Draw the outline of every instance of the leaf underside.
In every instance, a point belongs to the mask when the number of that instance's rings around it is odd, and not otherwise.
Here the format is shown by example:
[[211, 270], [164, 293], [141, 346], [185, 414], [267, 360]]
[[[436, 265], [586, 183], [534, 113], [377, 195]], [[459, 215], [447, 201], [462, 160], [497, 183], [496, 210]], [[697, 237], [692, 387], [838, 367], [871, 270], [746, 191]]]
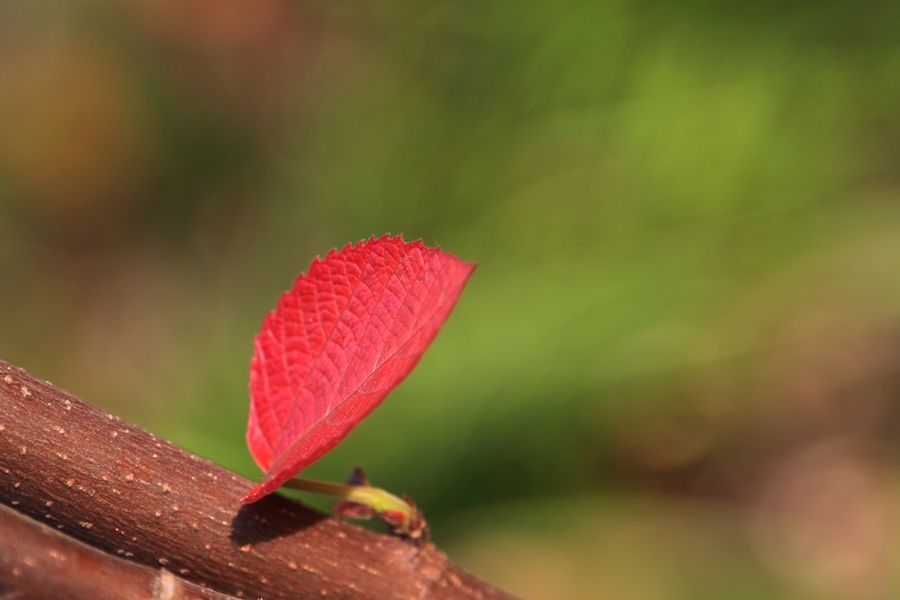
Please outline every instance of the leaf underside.
[[291, 290], [282, 295], [275, 310], [267, 315], [255, 340], [250, 379], [251, 404], [247, 434], [248, 447], [257, 464], [266, 472], [265, 480], [243, 499], [244, 503], [253, 502], [270, 493], [332, 449], [409, 374], [450, 313], [475, 266], [437, 248], [428, 248], [419, 241], [407, 243], [400, 237], [385, 236], [347, 246], [313, 262], [308, 272], [299, 276]]

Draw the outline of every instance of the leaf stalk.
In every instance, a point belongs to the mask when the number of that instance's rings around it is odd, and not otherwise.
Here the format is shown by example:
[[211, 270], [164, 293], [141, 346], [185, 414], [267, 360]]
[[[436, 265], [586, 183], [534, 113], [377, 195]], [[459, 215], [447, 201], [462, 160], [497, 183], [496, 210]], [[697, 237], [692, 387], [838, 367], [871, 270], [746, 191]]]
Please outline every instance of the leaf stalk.
[[[425, 520], [412, 501], [406, 498], [401, 498], [383, 489], [370, 486], [363, 476], [359, 478], [351, 477], [351, 483], [342, 484], [297, 477], [292, 478], [284, 483], [282, 487], [341, 500], [335, 508], [336, 515], [354, 518], [368, 518], [374, 515], [386, 522], [394, 533], [413, 538], [422, 537], [426, 532]], [[363, 482], [360, 484], [353, 483], [354, 480]]]

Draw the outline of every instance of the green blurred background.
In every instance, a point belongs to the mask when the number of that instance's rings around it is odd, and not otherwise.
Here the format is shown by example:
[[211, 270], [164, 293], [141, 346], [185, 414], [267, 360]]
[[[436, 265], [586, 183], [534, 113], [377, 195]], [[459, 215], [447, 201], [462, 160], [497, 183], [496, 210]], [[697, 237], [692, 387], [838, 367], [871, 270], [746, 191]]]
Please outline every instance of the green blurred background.
[[338, 448], [306, 474], [339, 481], [360, 463], [376, 484], [413, 497], [425, 510], [437, 542], [458, 563], [496, 585], [530, 599], [881, 599], [900, 595], [900, 4], [818, 2], [414, 2], [232, 0], [4, 1], [0, 11], [0, 357], [252, 479], [260, 476], [245, 448], [248, 365], [254, 336], [264, 315], [312, 259], [336, 246], [390, 231], [481, 262], [453, 315], [412, 376]]

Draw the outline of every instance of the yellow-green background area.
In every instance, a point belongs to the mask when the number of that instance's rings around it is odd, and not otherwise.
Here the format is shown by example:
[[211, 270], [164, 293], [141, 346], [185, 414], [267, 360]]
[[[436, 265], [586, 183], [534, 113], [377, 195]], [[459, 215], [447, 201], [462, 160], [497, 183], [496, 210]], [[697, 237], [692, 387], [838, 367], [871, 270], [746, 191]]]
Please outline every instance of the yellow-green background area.
[[317, 254], [372, 235], [403, 234], [480, 263], [452, 317], [412, 375], [345, 441], [306, 474], [341, 481], [360, 463], [376, 484], [416, 499], [451, 559], [496, 585], [532, 599], [875, 599], [900, 597], [900, 4], [893, 2], [454, 1], [98, 0], [5, 2], [0, 7], [0, 357], [252, 479], [260, 476], [245, 447], [248, 366], [254, 336], [264, 315]]

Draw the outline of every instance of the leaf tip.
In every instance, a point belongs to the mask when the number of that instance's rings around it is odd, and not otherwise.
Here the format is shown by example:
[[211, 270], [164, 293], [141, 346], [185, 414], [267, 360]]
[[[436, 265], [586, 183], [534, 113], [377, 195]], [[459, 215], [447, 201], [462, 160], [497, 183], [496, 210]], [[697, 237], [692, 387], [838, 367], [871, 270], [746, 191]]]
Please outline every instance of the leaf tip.
[[246, 495], [241, 500], [241, 504], [250, 504], [254, 503], [275, 491], [279, 485], [272, 485], [273, 481], [265, 481], [255, 487]]

